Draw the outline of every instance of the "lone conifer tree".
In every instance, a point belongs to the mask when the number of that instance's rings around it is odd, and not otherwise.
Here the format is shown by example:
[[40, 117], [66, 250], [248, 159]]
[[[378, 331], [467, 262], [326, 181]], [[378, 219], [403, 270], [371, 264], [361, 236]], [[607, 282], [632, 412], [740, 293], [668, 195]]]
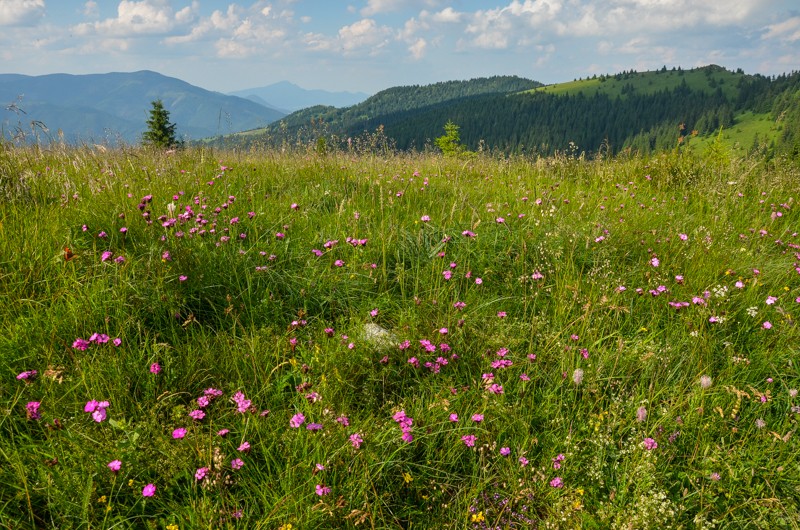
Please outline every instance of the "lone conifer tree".
[[159, 148], [170, 148], [178, 146], [180, 143], [176, 138], [176, 125], [169, 122], [169, 112], [164, 107], [162, 101], [159, 99], [152, 102], [152, 108], [150, 111], [150, 116], [147, 122], [148, 130], [143, 133], [143, 144]]

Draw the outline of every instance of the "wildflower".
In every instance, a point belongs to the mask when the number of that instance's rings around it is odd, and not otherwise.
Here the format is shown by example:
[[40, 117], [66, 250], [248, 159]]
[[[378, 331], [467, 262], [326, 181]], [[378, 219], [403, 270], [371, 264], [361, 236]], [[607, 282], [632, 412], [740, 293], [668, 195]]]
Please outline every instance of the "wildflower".
[[474, 447], [476, 439], [476, 436], [472, 435], [465, 435], [461, 437], [462, 442], [468, 447]]
[[643, 440], [643, 447], [648, 451], [656, 449], [658, 447], [658, 443], [652, 438], [648, 437]]
[[248, 411], [252, 403], [251, 400], [246, 399], [245, 395], [241, 391], [237, 391], [230, 399], [237, 405], [237, 412], [244, 413]]
[[145, 486], [142, 491], [142, 496], [146, 497], [150, 497], [154, 496], [156, 490], [156, 486], [154, 484], [150, 483]]
[[458, 420], [459, 419], [457, 414], [455, 413], [451, 413], [449, 416], [449, 421], [453, 422], [457, 422]]
[[336, 422], [343, 426], [349, 426], [349, 418], [346, 416], [342, 415], [336, 418]]
[[498, 384], [494, 383], [487, 388], [487, 391], [493, 394], [499, 395], [500, 394], [504, 394], [504, 390], [502, 386]]
[[349, 439], [351, 444], [354, 448], [359, 449], [362, 443], [363, 443], [363, 439], [359, 433], [355, 433], [355, 434], [350, 435]]
[[162, 368], [158, 363], [154, 363], [150, 365], [149, 371], [153, 374], [159, 374]]
[[99, 423], [105, 420], [107, 416], [106, 410], [105, 409], [109, 407], [109, 401], [104, 401], [100, 402], [93, 400], [89, 400], [86, 404], [83, 411], [91, 413], [92, 417], [95, 421]]
[[241, 469], [244, 465], [244, 461], [238, 458], [231, 460], [231, 467], [233, 470], [237, 470]]
[[185, 437], [187, 433], [187, 429], [180, 427], [182, 428], [177, 428], [173, 430], [172, 435], [173, 439], [181, 439]]
[[16, 377], [17, 380], [33, 380], [36, 376], [38, 372], [35, 370], [31, 370], [29, 371], [24, 371], [18, 374]]
[[575, 385], [579, 385], [582, 383], [584, 375], [584, 371], [582, 369], [578, 368], [573, 373], [572, 379]]
[[112, 472], [117, 473], [121, 468], [121, 461], [119, 460], [113, 460], [107, 464], [107, 466]]
[[42, 403], [35, 401], [31, 401], [26, 404], [26, 414], [29, 419], [36, 420], [41, 419], [41, 415], [39, 409]]
[[503, 456], [509, 456], [511, 451], [509, 447], [502, 447], [499, 451], [500, 455]]
[[588, 349], [584, 348], [580, 349], [580, 351], [581, 356], [585, 359], [588, 359], [589, 357], [589, 353]]
[[773, 327], [770, 321], [764, 321], [762, 325], [763, 328], [768, 330], [772, 328]]
[[89, 347], [90, 343], [86, 340], [81, 338], [78, 338], [73, 342], [72, 347], [80, 351], [84, 351]]
[[520, 458], [519, 456], [518, 462], [520, 463], [521, 467], [523, 467], [527, 466], [529, 462], [527, 458], [523, 456], [521, 456]]
[[335, 266], [338, 267], [343, 267], [344, 265], [344, 261], [340, 259], [337, 259], [334, 263]]
[[505, 318], [507, 315], [508, 314], [504, 311], [500, 311], [498, 312], [497, 313], [497, 317], [503, 319], [501, 318]]
[[557, 477], [553, 478], [549, 483], [550, 486], [554, 488], [561, 488], [565, 485], [562, 478], [557, 476]]
[[184, 282], [189, 278], [185, 275], [181, 275], [179, 276], [179, 280], [180, 282]]
[[379, 310], [376, 308], [369, 312], [370, 316], [374, 318], [375, 316], [376, 318], [379, 313]]
[[765, 427], [766, 425], [766, 423], [764, 419], [762, 418], [758, 418], [757, 420], [756, 418], [755, 424], [756, 428], [761, 429]]
[[452, 276], [452, 272], [449, 270], [445, 270], [442, 274], [445, 280], [450, 280]]
[[721, 478], [720, 474], [717, 472], [712, 472], [709, 477], [711, 480], [715, 481], [719, 481]]
[[122, 342], [121, 338], [117, 337], [118, 338], [113, 339], [112, 343], [115, 347], [119, 347], [120, 346]]
[[777, 300], [777, 298], [773, 296], [768, 296], [765, 302], [767, 306], [768, 305], [773, 305]]
[[296, 414], [291, 418], [289, 423], [290, 427], [295, 428], [299, 428], [305, 421], [305, 417], [303, 414], [299, 413], [297, 414]]
[[531, 380], [529, 376], [525, 373], [523, 373], [518, 377], [523, 381], [529, 381]]
[[245, 441], [244, 440], [237, 449], [237, 451], [242, 452], [246, 452], [250, 450], [251, 446], [249, 442]]
[[657, 257], [653, 257], [650, 261], [650, 265], [653, 267], [657, 267], [660, 265], [660, 261]]
[[101, 262], [104, 262], [110, 259], [113, 254], [111, 251], [104, 251], [101, 256]]
[[482, 414], [473, 414], [471, 418], [473, 422], [479, 423], [483, 421], [484, 419], [484, 415]]
[[477, 285], [481, 285], [483, 282], [482, 278], [478, 277], [475, 280], [475, 284]]
[[636, 414], [636, 418], [638, 422], [643, 422], [646, 420], [648, 412], [645, 406], [640, 406], [637, 410]]
[[428, 215], [424, 215], [421, 217], [421, 221], [426, 223], [430, 221], [430, 216]]
[[679, 238], [683, 241], [689, 240], [688, 239], [688, 235], [684, 233], [680, 233], [679, 236]]
[[222, 429], [217, 432], [217, 436], [224, 437], [230, 432], [229, 429]]
[[323, 427], [321, 424], [317, 423], [310, 423], [305, 427], [310, 431], [317, 431], [322, 429]]
[[315, 487], [315, 491], [318, 496], [323, 496], [327, 495], [332, 491], [329, 487], [319, 484], [318, 483]]

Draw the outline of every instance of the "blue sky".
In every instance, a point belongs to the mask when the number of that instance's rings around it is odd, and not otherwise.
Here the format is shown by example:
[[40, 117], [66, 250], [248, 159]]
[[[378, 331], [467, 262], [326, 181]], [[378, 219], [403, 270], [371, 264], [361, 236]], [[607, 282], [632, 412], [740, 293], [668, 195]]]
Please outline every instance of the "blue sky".
[[339, 2], [332, 0], [120, 0], [0, 0], [0, 72], [36, 75], [60, 72], [77, 74], [150, 69], [208, 89], [226, 92], [288, 80], [306, 88], [375, 92], [388, 87], [496, 75], [517, 75], [547, 83], [631, 69], [642, 70], [679, 66], [685, 68], [713, 64], [768, 75], [800, 70], [800, 5], [793, 0], [365, 0]]

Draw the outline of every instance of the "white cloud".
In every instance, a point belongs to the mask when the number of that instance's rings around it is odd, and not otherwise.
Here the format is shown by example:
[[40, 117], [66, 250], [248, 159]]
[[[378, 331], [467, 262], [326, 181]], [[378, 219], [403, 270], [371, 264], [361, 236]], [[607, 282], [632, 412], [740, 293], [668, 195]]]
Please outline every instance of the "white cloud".
[[338, 35], [339, 43], [342, 49], [346, 52], [352, 52], [361, 49], [367, 48], [374, 52], [388, 44], [388, 38], [392, 32], [388, 27], [378, 26], [374, 19], [362, 19], [352, 24], [339, 29]]
[[[93, 31], [102, 34], [125, 35], [150, 34], [167, 33], [175, 27], [176, 22], [172, 8], [168, 0], [143, 0], [139, 1], [123, 0], [119, 4], [117, 10], [117, 18], [112, 18], [92, 23], [84, 23], [76, 26], [75, 31], [81, 35], [88, 34]], [[186, 14], [182, 13], [181, 18], [186, 18]]]
[[99, 16], [99, 12], [97, 2], [92, 0], [89, 0], [84, 3], [83, 13], [86, 17], [95, 18]]
[[424, 57], [427, 46], [427, 42], [424, 38], [420, 38], [412, 44], [408, 49], [413, 59], [419, 60]]
[[457, 23], [461, 21], [463, 14], [456, 11], [451, 7], [446, 7], [445, 9], [429, 16], [434, 22], [443, 23]]
[[45, 14], [45, 4], [44, 0], [2, 0], [0, 3], [0, 26], [22, 26], [33, 25]]
[[764, 39], [777, 39], [784, 42], [794, 42], [800, 40], [800, 16], [794, 16], [782, 22], [767, 26], [767, 32], [761, 37]]

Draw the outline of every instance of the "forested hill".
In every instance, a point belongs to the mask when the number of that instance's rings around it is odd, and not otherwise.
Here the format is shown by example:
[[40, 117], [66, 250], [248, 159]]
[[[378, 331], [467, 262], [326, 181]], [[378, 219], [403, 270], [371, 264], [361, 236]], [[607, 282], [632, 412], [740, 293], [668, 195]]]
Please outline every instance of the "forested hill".
[[379, 120], [383, 116], [413, 111], [481, 95], [517, 93], [543, 86], [538, 82], [514, 76], [497, 76], [488, 78], [479, 78], [466, 81], [450, 81], [421, 86], [417, 85], [394, 87], [379, 92], [359, 104], [341, 109], [327, 106], [315, 106], [292, 113], [281, 121], [266, 129], [267, 134], [273, 136], [282, 134], [292, 137], [312, 123], [320, 124], [327, 130], [335, 132], [354, 131], [361, 131], [368, 120]]
[[398, 87], [381, 92], [359, 105], [343, 109], [315, 107], [290, 115], [279, 125], [273, 124], [268, 130], [239, 137], [236, 142], [314, 142], [323, 137], [328, 145], [380, 131], [400, 149], [423, 149], [442, 135], [444, 123], [451, 121], [460, 127], [460, 140], [468, 150], [493, 149], [508, 153], [537, 153], [545, 155], [576, 149], [590, 153], [606, 150], [613, 152], [629, 149], [639, 152], [650, 152], [717, 137], [721, 129], [731, 144], [746, 143], [744, 149], [766, 149], [791, 153], [800, 152], [800, 73], [771, 77], [732, 72], [716, 65], [686, 71], [679, 69], [644, 72], [626, 72], [544, 87], [534, 82], [516, 78], [498, 78], [436, 84], [425, 87]]

